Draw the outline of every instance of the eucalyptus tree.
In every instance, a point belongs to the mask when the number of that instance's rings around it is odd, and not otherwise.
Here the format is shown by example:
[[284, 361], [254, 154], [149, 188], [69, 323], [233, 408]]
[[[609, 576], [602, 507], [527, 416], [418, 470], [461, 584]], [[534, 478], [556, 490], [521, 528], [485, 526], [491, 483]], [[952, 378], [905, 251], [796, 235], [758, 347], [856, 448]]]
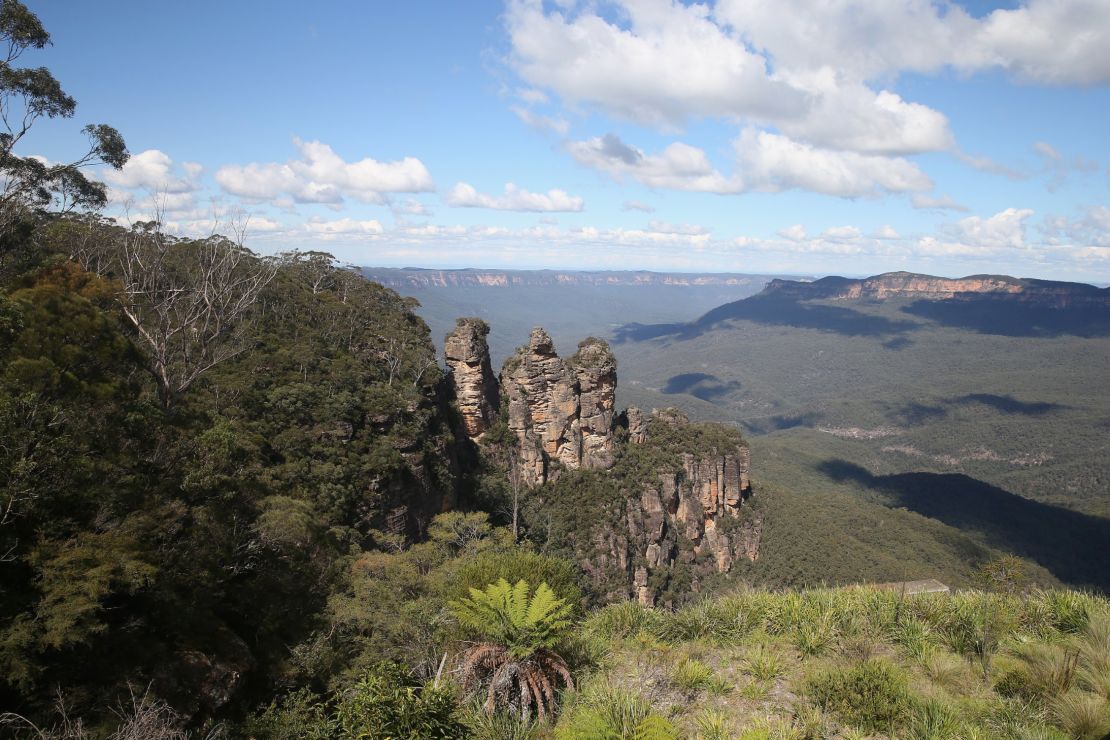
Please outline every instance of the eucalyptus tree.
[[76, 102], [45, 67], [19, 67], [14, 63], [29, 49], [42, 49], [52, 41], [37, 16], [18, 0], [0, 0], [0, 239], [7, 240], [29, 216], [42, 211], [68, 212], [77, 209], [99, 209], [107, 203], [107, 186], [86, 176], [84, 169], [104, 164], [119, 170], [130, 157], [122, 137], [112, 126], [91, 123], [82, 129], [88, 140], [87, 150], [79, 157], [67, 163], [51, 163], [40, 156], [16, 154], [16, 150], [34, 126], [43, 119], [71, 118], [76, 110]]

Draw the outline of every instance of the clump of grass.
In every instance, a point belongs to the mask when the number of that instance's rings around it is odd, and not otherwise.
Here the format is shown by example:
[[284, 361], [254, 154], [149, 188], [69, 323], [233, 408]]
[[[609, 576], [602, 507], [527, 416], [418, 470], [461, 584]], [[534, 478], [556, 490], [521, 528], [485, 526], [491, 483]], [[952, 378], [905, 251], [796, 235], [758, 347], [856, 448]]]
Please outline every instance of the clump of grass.
[[769, 693], [772, 686], [770, 682], [758, 680], [751, 680], [740, 688], [738, 693], [742, 698], [754, 701], [760, 701], [766, 698]]
[[707, 709], [695, 718], [696, 736], [697, 740], [731, 740], [735, 735], [735, 729], [728, 714], [720, 709]]
[[891, 639], [907, 657], [917, 661], [922, 661], [936, 649], [937, 641], [935, 633], [927, 622], [912, 616], [903, 620], [892, 628], [890, 635]]
[[677, 663], [671, 674], [671, 682], [678, 688], [688, 694], [692, 694], [702, 690], [717, 694], [726, 694], [733, 688], [715, 672], [712, 667], [699, 660], [691, 658], [684, 658]]
[[907, 724], [905, 736], [911, 740], [964, 740], [967, 734], [958, 712], [950, 706], [934, 700], [923, 703], [916, 708]]
[[1079, 669], [1079, 650], [1068, 646], [1029, 643], [1016, 647], [1013, 652], [1021, 662], [1019, 666], [1003, 675], [995, 686], [997, 692], [1006, 696], [1016, 696], [1043, 705], [1068, 692], [1076, 685]]
[[744, 672], [759, 681], [770, 682], [782, 676], [786, 670], [786, 662], [782, 657], [760, 646], [759, 650], [747, 658], [744, 664]]
[[1080, 591], [1064, 590], [1062, 591], [1047, 591], [1039, 593], [1036, 597], [1047, 607], [1050, 617], [1052, 626], [1060, 632], [1075, 634], [1082, 632], [1087, 626], [1089, 621], [1093, 599], [1088, 595]]
[[517, 715], [506, 712], [487, 713], [482, 708], [479, 702], [466, 707], [462, 714], [463, 722], [471, 736], [488, 740], [529, 740], [536, 736], [538, 726], [535, 720], [529, 718], [523, 719]]
[[580, 738], [643, 738], [653, 740], [677, 740], [679, 733], [665, 717], [653, 711], [649, 702], [635, 694], [611, 685], [599, 685], [573, 697], [555, 729], [555, 737], [559, 740], [576, 740]]
[[926, 676], [933, 682], [944, 687], [955, 688], [959, 686], [964, 675], [966, 663], [957, 657], [945, 652], [931, 651], [920, 662], [921, 667]]
[[633, 601], [628, 601], [607, 606], [591, 614], [584, 624], [584, 632], [611, 640], [624, 640], [642, 632], [652, 632], [658, 623], [658, 613]]
[[1049, 708], [1050, 715], [1055, 723], [1071, 737], [1083, 740], [1100, 740], [1110, 733], [1110, 712], [1105, 701], [1100, 697], [1092, 693], [1083, 691], [1072, 691], [1053, 700]]
[[805, 656], [818, 656], [824, 654], [837, 640], [837, 629], [831, 614], [827, 612], [817, 615], [812, 615], [803, 619], [796, 625], [793, 637], [793, 642], [796, 648]]
[[1081, 686], [1085, 689], [1101, 696], [1105, 701], [1110, 702], [1110, 615], [1104, 614], [1090, 620], [1078, 645], [1081, 665], [1078, 679]]
[[865, 730], [876, 732], [889, 732], [908, 716], [914, 707], [914, 702], [908, 690], [908, 682], [905, 673], [889, 662], [874, 660], [859, 664], [847, 670], [833, 670], [822, 673], [808, 681], [807, 692], [822, 709], [836, 714], [845, 722]]

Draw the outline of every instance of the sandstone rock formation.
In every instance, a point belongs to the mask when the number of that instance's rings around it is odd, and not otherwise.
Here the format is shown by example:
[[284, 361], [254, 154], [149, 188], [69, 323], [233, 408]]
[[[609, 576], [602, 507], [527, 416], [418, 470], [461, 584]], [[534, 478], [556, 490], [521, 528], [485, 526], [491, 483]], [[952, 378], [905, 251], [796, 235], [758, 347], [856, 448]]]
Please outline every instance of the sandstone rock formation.
[[607, 469], [613, 464], [614, 446], [613, 434], [616, 379], [616, 361], [607, 343], [594, 337], [580, 342], [578, 352], [569, 360], [576, 374], [579, 388], [579, 419], [581, 438], [581, 467], [589, 469]]
[[606, 343], [596, 339], [585, 340], [569, 363], [558, 356], [549, 335], [538, 326], [531, 333], [529, 344], [505, 362], [500, 381], [508, 403], [508, 425], [521, 442], [522, 482], [527, 485], [541, 484], [551, 476], [553, 460], [570, 469], [606, 469], [612, 465], [613, 447], [612, 433], [616, 379], [616, 362]]
[[[590, 580], [612, 600], [633, 597], [646, 606], [656, 604], [662, 592], [684, 583], [687, 591], [712, 574], [729, 573], [738, 559], [757, 560], [763, 528], [761, 515], [744, 505], [751, 492], [749, 447], [736, 430], [712, 424], [692, 424], [679, 409], [653, 410], [650, 419], [636, 407], [629, 407], [618, 422], [627, 428], [629, 445], [645, 445], [640, 461], [622, 472], [614, 471], [617, 488], [600, 499], [587, 527], [577, 523], [564, 532]], [[532, 488], [555, 479], [560, 469], [609, 470], [617, 459], [615, 400], [617, 363], [607, 343], [592, 337], [580, 343], [576, 354], [566, 360], [558, 356], [550, 336], [539, 326], [532, 331], [528, 344], [507, 360], [497, 381], [491, 376], [484, 321], [460, 320], [445, 349], [465, 432], [475, 440], [495, 421], [499, 391], [505, 395], [508, 428], [518, 441], [509, 472], [514, 484]]]
[[[627, 511], [630, 545], [646, 564], [647, 573], [673, 566], [676, 560], [691, 562], [705, 555], [710, 556], [718, 573], [728, 573], [738, 558], [757, 559], [762, 532], [762, 516], [742, 516], [742, 507], [751, 490], [749, 481], [750, 457], [747, 445], [743, 444], [733, 449], [698, 455], [683, 452], [681, 469], [677, 473], [666, 471], [645, 485], [638, 498], [630, 499]], [[669, 411], [654, 417], [668, 424], [684, 424], [686, 419]], [[643, 603], [649, 596], [637, 583], [636, 597]], [[680, 539], [690, 544], [690, 549], [679, 549]]]
[[485, 432], [496, 419], [501, 402], [497, 382], [492, 371], [486, 338], [490, 328], [483, 320], [475, 318], [459, 318], [455, 329], [447, 336], [444, 349], [445, 358], [451, 372], [450, 376], [465, 433], [473, 440]]

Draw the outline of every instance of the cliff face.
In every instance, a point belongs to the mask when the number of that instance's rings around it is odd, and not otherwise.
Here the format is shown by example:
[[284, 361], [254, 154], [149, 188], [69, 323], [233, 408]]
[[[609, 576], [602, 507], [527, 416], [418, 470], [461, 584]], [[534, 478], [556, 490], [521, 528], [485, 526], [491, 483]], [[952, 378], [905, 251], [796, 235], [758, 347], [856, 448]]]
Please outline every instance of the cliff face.
[[839, 277], [830, 277], [810, 282], [777, 279], [770, 282], [764, 293], [801, 300], [816, 299], [845, 300], [903, 298], [933, 300], [953, 300], [988, 297], [1006, 298], [1058, 307], [1081, 305], [1099, 305], [1110, 306], [1110, 291], [1085, 284], [1023, 279], [993, 275], [978, 275], [955, 279], [944, 278], [905, 272], [893, 272], [858, 280]]
[[497, 381], [492, 371], [486, 337], [489, 331], [488, 325], [480, 319], [460, 318], [456, 327], [446, 338], [444, 351], [446, 362], [451, 372], [450, 377], [465, 433], [474, 440], [485, 432], [496, 419], [500, 403]]
[[606, 343], [600, 340], [587, 340], [569, 363], [556, 354], [552, 341], [543, 329], [536, 327], [530, 337], [529, 344], [506, 362], [501, 374], [501, 385], [508, 403], [508, 426], [521, 442], [521, 468], [526, 486], [544, 483], [553, 473], [551, 462], [556, 461], [568, 469], [607, 469], [612, 463], [613, 442], [612, 430], [616, 380], [616, 362]]
[[[712, 574], [728, 574], [739, 559], [757, 560], [762, 534], [762, 516], [744, 504], [751, 494], [749, 449], [737, 430], [712, 424], [691, 424], [683, 413], [672, 408], [647, 415], [632, 406], [618, 417], [615, 413], [616, 361], [607, 343], [594, 337], [583, 341], [569, 360], [559, 357], [547, 332], [535, 327], [526, 345], [505, 363], [498, 382], [492, 378], [485, 338], [488, 327], [478, 319], [460, 319], [445, 347], [458, 409], [466, 434], [480, 445], [491, 444], [480, 437], [496, 421], [498, 396], [503, 393], [508, 429], [518, 440], [510, 472], [541, 505], [541, 518], [566, 517], [568, 524], [558, 546], [569, 548], [597, 589], [612, 599], [634, 598], [651, 606], [665, 594], [686, 593]], [[610, 470], [602, 487], [578, 504], [564, 504], [558, 497], [558, 470]], [[620, 443], [615, 433], [617, 426], [627, 428], [627, 443]]]
[[457, 270], [365, 268], [364, 272], [369, 279], [395, 289], [415, 288], [470, 287], [549, 286], [553, 285], [638, 286], [760, 286], [766, 283], [766, 277], [755, 275], [716, 273], [701, 274], [685, 273], [661, 273], [646, 271], [563, 271], [541, 270], [487, 270], [467, 269]]
[[[702, 566], [695, 568], [695, 576], [711, 573], [728, 573], [739, 558], [758, 559], [762, 533], [762, 515], [742, 517], [742, 506], [750, 494], [750, 454], [745, 443], [732, 448], [681, 454], [681, 467], [677, 472], [665, 471], [643, 485], [639, 495], [628, 500], [627, 518], [631, 549], [638, 565], [634, 573], [635, 596], [642, 604], [653, 605], [657, 595], [650, 576], [674, 567], [676, 563]], [[664, 417], [657, 414], [656, 419], [665, 424], [686, 425], [685, 417], [671, 415]]]

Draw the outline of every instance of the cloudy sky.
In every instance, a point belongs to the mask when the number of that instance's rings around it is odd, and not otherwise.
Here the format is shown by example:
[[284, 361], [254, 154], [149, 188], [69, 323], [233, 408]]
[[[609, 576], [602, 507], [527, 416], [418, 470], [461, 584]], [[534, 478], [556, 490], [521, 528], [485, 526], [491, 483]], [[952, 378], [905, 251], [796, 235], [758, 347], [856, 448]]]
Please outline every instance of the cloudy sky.
[[208, 234], [218, 221], [248, 217], [247, 245], [259, 252], [320, 248], [356, 264], [384, 266], [564, 268], [863, 274], [899, 269], [950, 275], [986, 272], [1110, 283], [1110, 2], [1106, 0], [717, 0], [702, 5], [668, 0], [422, 0], [358, 2], [194, 1], [189, 3], [31, 0], [55, 44], [20, 61], [49, 67], [80, 104], [74, 121], [44, 123], [26, 140], [25, 152], [60, 161], [78, 154], [83, 123], [109, 122], [122, 132], [134, 156], [122, 172], [102, 173], [113, 191], [112, 215], [135, 220], [157, 215], [178, 234]]

